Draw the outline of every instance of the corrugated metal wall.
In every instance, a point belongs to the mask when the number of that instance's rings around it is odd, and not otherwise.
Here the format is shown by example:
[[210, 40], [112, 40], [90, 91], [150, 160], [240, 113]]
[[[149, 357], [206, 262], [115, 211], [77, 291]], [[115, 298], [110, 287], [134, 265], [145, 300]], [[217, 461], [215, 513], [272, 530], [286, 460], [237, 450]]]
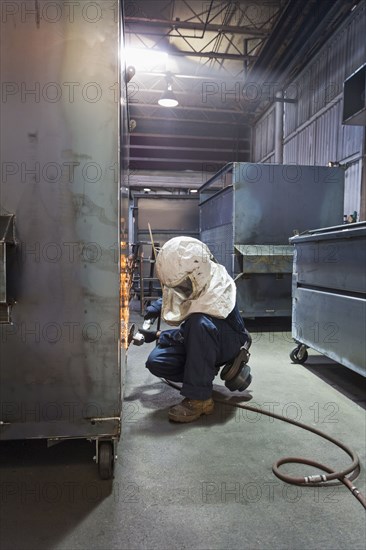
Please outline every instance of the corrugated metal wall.
[[[343, 81], [366, 61], [366, 43], [365, 39], [366, 17], [366, 2], [362, 1], [293, 82], [285, 89], [285, 97], [298, 99], [296, 103], [284, 103], [284, 164], [315, 165], [327, 165], [330, 161], [348, 164], [345, 181], [345, 213], [348, 214], [356, 210], [360, 212], [362, 163], [362, 150], [365, 137], [365, 129], [361, 126], [342, 125], [343, 93]], [[272, 105], [257, 123], [253, 132], [254, 145], [253, 152], [255, 162], [274, 162], [274, 136], [275, 124], [274, 109]]]
[[[275, 109], [273, 105], [256, 125], [253, 135], [254, 143], [254, 155], [256, 161], [267, 162], [273, 162], [274, 156], [273, 152], [274, 150], [274, 139], [275, 117]], [[269, 160], [271, 156], [273, 160]]]

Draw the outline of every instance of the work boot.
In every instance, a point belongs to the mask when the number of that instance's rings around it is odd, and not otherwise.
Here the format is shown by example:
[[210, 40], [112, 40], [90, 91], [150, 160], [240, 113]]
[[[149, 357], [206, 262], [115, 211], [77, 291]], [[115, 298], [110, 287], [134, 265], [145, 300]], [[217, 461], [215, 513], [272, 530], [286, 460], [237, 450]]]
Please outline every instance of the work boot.
[[212, 398], [205, 400], [196, 400], [185, 398], [182, 402], [170, 408], [168, 415], [169, 419], [175, 422], [185, 423], [193, 421], [197, 419], [202, 415], [208, 415], [213, 413], [214, 409], [214, 402]]

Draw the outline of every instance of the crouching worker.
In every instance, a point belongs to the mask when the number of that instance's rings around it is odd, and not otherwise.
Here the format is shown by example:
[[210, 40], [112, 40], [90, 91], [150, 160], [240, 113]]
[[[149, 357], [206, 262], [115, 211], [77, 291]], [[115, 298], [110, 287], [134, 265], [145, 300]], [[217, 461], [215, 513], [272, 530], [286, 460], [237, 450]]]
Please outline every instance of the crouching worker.
[[208, 247], [198, 240], [188, 237], [175, 237], [164, 244], [157, 256], [156, 263], [156, 271], [162, 286], [162, 299], [152, 303], [144, 319], [158, 317], [161, 311], [164, 322], [180, 328], [155, 333], [143, 331], [146, 341], [158, 340], [157, 345], [148, 357], [146, 365], [150, 372], [155, 376], [182, 383], [181, 393], [184, 397], [183, 401], [169, 409], [169, 419], [176, 422], [191, 422], [203, 415], [211, 414], [215, 408], [212, 396], [213, 380], [222, 365], [235, 357], [244, 343], [250, 338], [236, 304], [236, 285], [224, 267], [216, 262]]

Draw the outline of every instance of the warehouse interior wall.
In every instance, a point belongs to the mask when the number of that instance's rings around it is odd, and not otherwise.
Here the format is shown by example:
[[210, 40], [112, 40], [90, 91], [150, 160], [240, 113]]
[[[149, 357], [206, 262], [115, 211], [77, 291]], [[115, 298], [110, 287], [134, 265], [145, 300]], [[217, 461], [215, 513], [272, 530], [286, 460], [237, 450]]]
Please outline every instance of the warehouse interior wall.
[[[312, 58], [295, 79], [288, 83], [284, 90], [284, 98], [295, 102], [284, 102], [283, 117], [283, 164], [289, 164], [326, 166], [330, 163], [343, 165], [345, 172], [345, 194], [344, 201], [345, 215], [357, 210], [359, 220], [366, 220], [365, 201], [365, 166], [364, 153], [365, 127], [342, 124], [343, 96], [343, 82], [366, 61], [366, 43], [364, 37], [364, 31], [366, 27], [366, 3], [362, 0], [316, 55]], [[253, 161], [258, 162], [275, 162], [275, 105], [272, 105], [255, 124], [253, 134]]]

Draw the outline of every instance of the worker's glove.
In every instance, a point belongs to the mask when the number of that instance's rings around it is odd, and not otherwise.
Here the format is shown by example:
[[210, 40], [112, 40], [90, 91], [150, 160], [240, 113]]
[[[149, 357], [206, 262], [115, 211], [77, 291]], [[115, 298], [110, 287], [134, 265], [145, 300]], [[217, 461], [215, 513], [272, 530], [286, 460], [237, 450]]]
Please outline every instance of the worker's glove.
[[145, 343], [150, 343], [156, 341], [158, 338], [158, 331], [152, 331], [141, 329], [139, 329], [139, 333], [141, 333], [144, 337], [144, 338]]
[[159, 317], [161, 313], [162, 304], [162, 300], [161, 298], [152, 302], [151, 302], [149, 306], [147, 306], [146, 311], [144, 316], [144, 320], [150, 320], [153, 322]]

